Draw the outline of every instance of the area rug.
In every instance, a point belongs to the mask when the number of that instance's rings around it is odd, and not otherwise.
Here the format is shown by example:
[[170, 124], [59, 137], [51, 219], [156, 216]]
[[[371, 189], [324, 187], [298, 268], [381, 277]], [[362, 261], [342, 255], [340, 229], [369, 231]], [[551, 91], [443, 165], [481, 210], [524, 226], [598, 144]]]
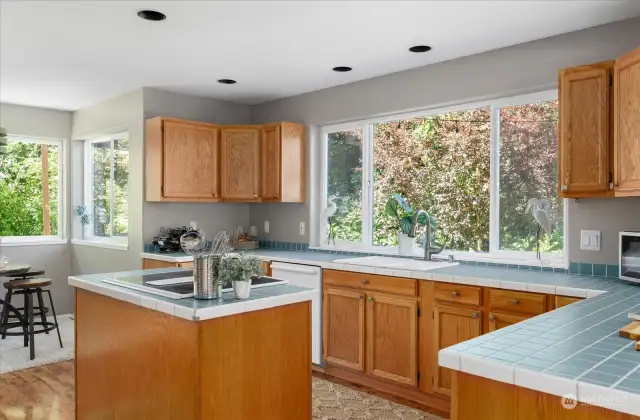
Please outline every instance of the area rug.
[[58, 317], [59, 326], [64, 348], [60, 348], [57, 334], [54, 329], [48, 334], [37, 334], [35, 337], [35, 360], [29, 360], [29, 348], [24, 346], [24, 338], [20, 336], [11, 337], [7, 337], [3, 340], [0, 339], [0, 374], [11, 372], [72, 359], [74, 348], [74, 322], [70, 315], [62, 315]]
[[351, 389], [341, 385], [313, 377], [313, 420], [358, 420], [362, 419], [383, 420], [445, 420], [440, 417], [415, 409], [369, 394]]

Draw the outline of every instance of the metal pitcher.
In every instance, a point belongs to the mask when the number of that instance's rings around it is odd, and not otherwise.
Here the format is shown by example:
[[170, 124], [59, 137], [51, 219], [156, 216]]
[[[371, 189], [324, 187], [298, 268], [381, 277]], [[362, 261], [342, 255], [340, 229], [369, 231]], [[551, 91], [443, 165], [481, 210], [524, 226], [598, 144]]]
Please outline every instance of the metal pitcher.
[[194, 299], [218, 299], [222, 297], [222, 283], [218, 277], [218, 271], [221, 259], [221, 255], [194, 255], [194, 264], [193, 268], [194, 284]]

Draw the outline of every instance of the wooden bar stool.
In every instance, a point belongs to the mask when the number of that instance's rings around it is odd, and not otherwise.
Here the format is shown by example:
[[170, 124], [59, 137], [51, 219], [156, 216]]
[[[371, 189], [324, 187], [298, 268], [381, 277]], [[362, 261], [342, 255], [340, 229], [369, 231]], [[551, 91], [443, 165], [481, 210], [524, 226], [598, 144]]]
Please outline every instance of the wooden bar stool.
[[[30, 358], [32, 361], [35, 357], [35, 347], [34, 338], [35, 334], [47, 333], [56, 328], [61, 348], [63, 348], [63, 344], [58, 326], [57, 318], [50, 291], [42, 288], [51, 286], [51, 279], [43, 278], [34, 278], [32, 279], [15, 280], [4, 283], [4, 287], [8, 290], [7, 294], [6, 303], [3, 307], [0, 325], [0, 333], [4, 336], [25, 336], [25, 346], [29, 345], [30, 349]], [[18, 321], [13, 322], [9, 322], [8, 313], [11, 307], [11, 296], [18, 291], [22, 291], [25, 299], [24, 310], [22, 317], [18, 317]], [[41, 321], [34, 321], [34, 316], [33, 295], [35, 294], [38, 300], [40, 307], [44, 307], [42, 293], [44, 292], [48, 294], [54, 322], [48, 322], [44, 313], [41, 310], [40, 317]], [[20, 328], [21, 332], [11, 332], [11, 330], [16, 328]]]
[[[45, 270], [30, 270], [22, 273], [5, 276], [5, 277], [10, 279], [9, 281], [23, 280], [25, 279], [36, 278], [45, 275]], [[46, 319], [46, 315], [50, 310], [44, 306], [43, 303], [39, 300], [38, 304], [33, 306], [34, 316], [39, 316], [44, 322]], [[24, 295], [24, 290], [18, 290], [14, 291], [9, 289], [5, 297], [5, 301], [10, 302], [12, 297], [16, 295]], [[16, 316], [12, 314], [7, 314], [8, 318], [6, 320], [4, 316], [0, 316], [0, 324], [6, 322], [10, 319]], [[16, 309], [24, 314], [24, 307], [18, 307]], [[2, 339], [6, 338], [5, 334], [1, 334]], [[47, 330], [46, 335], [50, 334]]]

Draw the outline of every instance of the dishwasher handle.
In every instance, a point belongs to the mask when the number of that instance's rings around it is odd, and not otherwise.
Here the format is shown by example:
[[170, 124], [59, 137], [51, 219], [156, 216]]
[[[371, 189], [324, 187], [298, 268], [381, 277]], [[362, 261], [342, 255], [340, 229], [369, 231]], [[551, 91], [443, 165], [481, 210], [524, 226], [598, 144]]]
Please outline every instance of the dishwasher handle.
[[319, 269], [315, 267], [311, 268], [311, 267], [307, 268], [306, 266], [299, 266], [288, 264], [282, 264], [271, 262], [271, 270], [277, 269], [278, 270], [298, 273], [316, 275], [320, 273]]

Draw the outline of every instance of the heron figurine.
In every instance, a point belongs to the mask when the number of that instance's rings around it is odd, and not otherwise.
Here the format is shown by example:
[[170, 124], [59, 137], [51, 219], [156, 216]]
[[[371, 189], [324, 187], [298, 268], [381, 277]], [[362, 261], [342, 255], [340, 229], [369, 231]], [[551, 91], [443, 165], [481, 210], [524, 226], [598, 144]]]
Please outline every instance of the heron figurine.
[[332, 239], [335, 246], [335, 234], [333, 230], [333, 217], [337, 210], [337, 206], [335, 201], [338, 197], [334, 195], [330, 195], [328, 199], [328, 205], [322, 212], [320, 218], [322, 225], [322, 232], [327, 232], [327, 244], [329, 245]]
[[549, 200], [543, 199], [532, 198], [528, 200], [525, 213], [531, 211], [532, 214], [538, 226], [536, 236], [536, 244], [537, 258], [540, 259], [540, 232], [542, 228], [550, 236], [552, 232], [552, 226], [553, 212]]

